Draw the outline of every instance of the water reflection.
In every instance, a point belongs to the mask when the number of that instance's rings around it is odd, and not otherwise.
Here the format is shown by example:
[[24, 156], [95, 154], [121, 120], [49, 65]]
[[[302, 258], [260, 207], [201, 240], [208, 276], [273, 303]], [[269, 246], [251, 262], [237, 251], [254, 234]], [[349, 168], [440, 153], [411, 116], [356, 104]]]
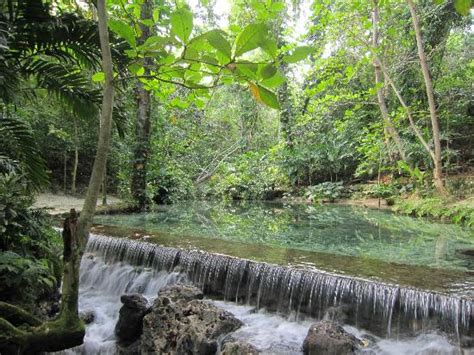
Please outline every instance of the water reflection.
[[203, 201], [197, 201], [159, 207], [155, 212], [142, 214], [98, 216], [95, 222], [103, 224], [136, 228], [152, 232], [169, 233], [176, 236], [190, 236], [268, 245], [301, 250], [330, 253], [412, 265], [417, 265], [463, 271], [474, 270], [474, 257], [458, 252], [461, 250], [474, 249], [474, 232], [454, 225], [447, 225], [409, 217], [395, 215], [388, 212], [350, 206], [318, 205], [300, 205], [277, 203], [226, 203]]

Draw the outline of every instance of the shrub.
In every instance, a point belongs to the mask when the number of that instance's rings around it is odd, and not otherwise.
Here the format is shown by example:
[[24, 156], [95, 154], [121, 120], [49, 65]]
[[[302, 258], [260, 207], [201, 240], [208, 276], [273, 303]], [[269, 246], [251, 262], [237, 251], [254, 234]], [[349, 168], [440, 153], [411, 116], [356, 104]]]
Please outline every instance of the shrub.
[[306, 189], [305, 197], [313, 201], [318, 201], [327, 200], [333, 202], [338, 199], [345, 198], [350, 196], [350, 192], [349, 188], [345, 187], [342, 182], [325, 182], [316, 185], [310, 186]]
[[25, 179], [21, 176], [13, 174], [0, 174], [0, 295], [2, 299], [21, 303], [30, 301], [42, 296], [45, 292], [52, 291], [59, 283], [61, 275], [61, 261], [59, 256], [61, 252], [61, 244], [59, 233], [49, 227], [50, 222], [47, 216], [39, 210], [30, 209], [33, 199], [28, 190]]
[[262, 199], [266, 199], [272, 196], [274, 191], [285, 188], [288, 184], [286, 178], [278, 165], [274, 164], [273, 160], [274, 156], [272, 151], [266, 153], [260, 152], [250, 151], [239, 156], [232, 162], [223, 163], [218, 171], [209, 181], [210, 189], [210, 193], [226, 199], [245, 200]]

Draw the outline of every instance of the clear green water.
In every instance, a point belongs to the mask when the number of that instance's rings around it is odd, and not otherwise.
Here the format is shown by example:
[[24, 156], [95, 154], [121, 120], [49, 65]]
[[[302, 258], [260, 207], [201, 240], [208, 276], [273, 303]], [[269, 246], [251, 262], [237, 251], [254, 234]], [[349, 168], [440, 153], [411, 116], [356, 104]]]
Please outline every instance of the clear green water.
[[[474, 256], [466, 255], [463, 250], [474, 250], [474, 231], [457, 226], [431, 222], [426, 220], [396, 215], [389, 212], [349, 206], [327, 205], [305, 205], [274, 203], [232, 203], [228, 204], [212, 202], [186, 202], [184, 203], [159, 207], [154, 213], [119, 215], [102, 215], [96, 217], [95, 223], [167, 235], [167, 244], [179, 245], [180, 241], [190, 244], [197, 244], [193, 241], [202, 239], [207, 249], [218, 248], [216, 251], [226, 252], [239, 248], [239, 255], [245, 257], [246, 250], [251, 253], [258, 249], [260, 254], [265, 254], [264, 246], [268, 246], [268, 254], [284, 250], [286, 255], [295, 255], [292, 260], [300, 258], [304, 261], [310, 253], [305, 252], [317, 253], [319, 262], [324, 259], [330, 264], [331, 255], [349, 268], [352, 262], [355, 268], [357, 263], [373, 261], [372, 266], [380, 262], [433, 268], [471, 274], [474, 270]], [[217, 247], [224, 241], [228, 241], [225, 251]], [[440, 273], [432, 277], [442, 277]]]

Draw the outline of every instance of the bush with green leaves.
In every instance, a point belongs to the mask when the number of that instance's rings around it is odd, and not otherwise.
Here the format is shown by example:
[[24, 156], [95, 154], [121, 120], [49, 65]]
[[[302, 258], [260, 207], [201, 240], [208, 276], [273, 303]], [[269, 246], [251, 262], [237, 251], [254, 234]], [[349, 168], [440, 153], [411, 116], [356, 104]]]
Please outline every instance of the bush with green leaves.
[[233, 161], [222, 164], [217, 173], [209, 181], [211, 194], [227, 199], [242, 200], [268, 199], [273, 197], [275, 191], [284, 190], [288, 187], [288, 180], [279, 167], [273, 162], [276, 152], [271, 149], [266, 152], [249, 151], [236, 157]]
[[54, 267], [48, 259], [44, 258], [40, 259], [36, 259], [32, 257], [26, 257], [11, 251], [0, 252], [0, 299], [10, 301], [16, 303], [31, 303], [45, 295], [53, 292], [58, 285], [58, 280], [54, 272]]
[[306, 198], [312, 201], [328, 201], [333, 202], [337, 200], [342, 198], [346, 198], [350, 196], [350, 191], [348, 187], [344, 186], [343, 182], [325, 182], [319, 184], [307, 187], [305, 193]]
[[387, 199], [395, 197], [400, 194], [400, 186], [396, 183], [382, 183], [378, 184], [362, 184], [358, 185], [356, 191], [352, 197], [355, 198], [380, 198]]
[[181, 200], [192, 199], [195, 197], [195, 188], [193, 182], [183, 169], [178, 164], [166, 164], [168, 165], [153, 170], [149, 172], [149, 179], [147, 192], [151, 200], [158, 204], [167, 203], [174, 203]]
[[61, 241], [58, 232], [51, 228], [49, 218], [42, 212], [31, 208], [33, 198], [28, 189], [28, 184], [24, 176], [12, 174], [0, 174], [0, 299], [20, 303], [30, 302], [53, 290], [59, 283], [61, 276]]

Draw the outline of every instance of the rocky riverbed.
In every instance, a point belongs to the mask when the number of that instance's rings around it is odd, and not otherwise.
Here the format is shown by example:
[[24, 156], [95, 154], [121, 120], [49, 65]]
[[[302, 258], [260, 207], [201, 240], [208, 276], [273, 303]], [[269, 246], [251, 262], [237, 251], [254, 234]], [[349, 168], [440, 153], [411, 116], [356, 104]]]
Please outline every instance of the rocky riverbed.
[[[166, 287], [161, 290], [151, 306], [147, 306], [147, 299], [140, 294], [122, 295], [121, 300], [123, 305], [120, 310], [120, 315], [115, 330], [118, 340], [117, 344], [118, 354], [129, 355], [153, 353], [226, 355], [241, 354], [260, 354], [261, 350], [253, 345], [233, 336], [233, 333], [245, 324], [231, 313], [204, 299], [203, 293], [198, 288], [188, 285], [178, 284]], [[347, 332], [335, 322], [330, 320], [324, 320], [311, 326], [301, 348], [305, 354], [352, 354], [368, 343], [358, 339], [353, 335]]]

